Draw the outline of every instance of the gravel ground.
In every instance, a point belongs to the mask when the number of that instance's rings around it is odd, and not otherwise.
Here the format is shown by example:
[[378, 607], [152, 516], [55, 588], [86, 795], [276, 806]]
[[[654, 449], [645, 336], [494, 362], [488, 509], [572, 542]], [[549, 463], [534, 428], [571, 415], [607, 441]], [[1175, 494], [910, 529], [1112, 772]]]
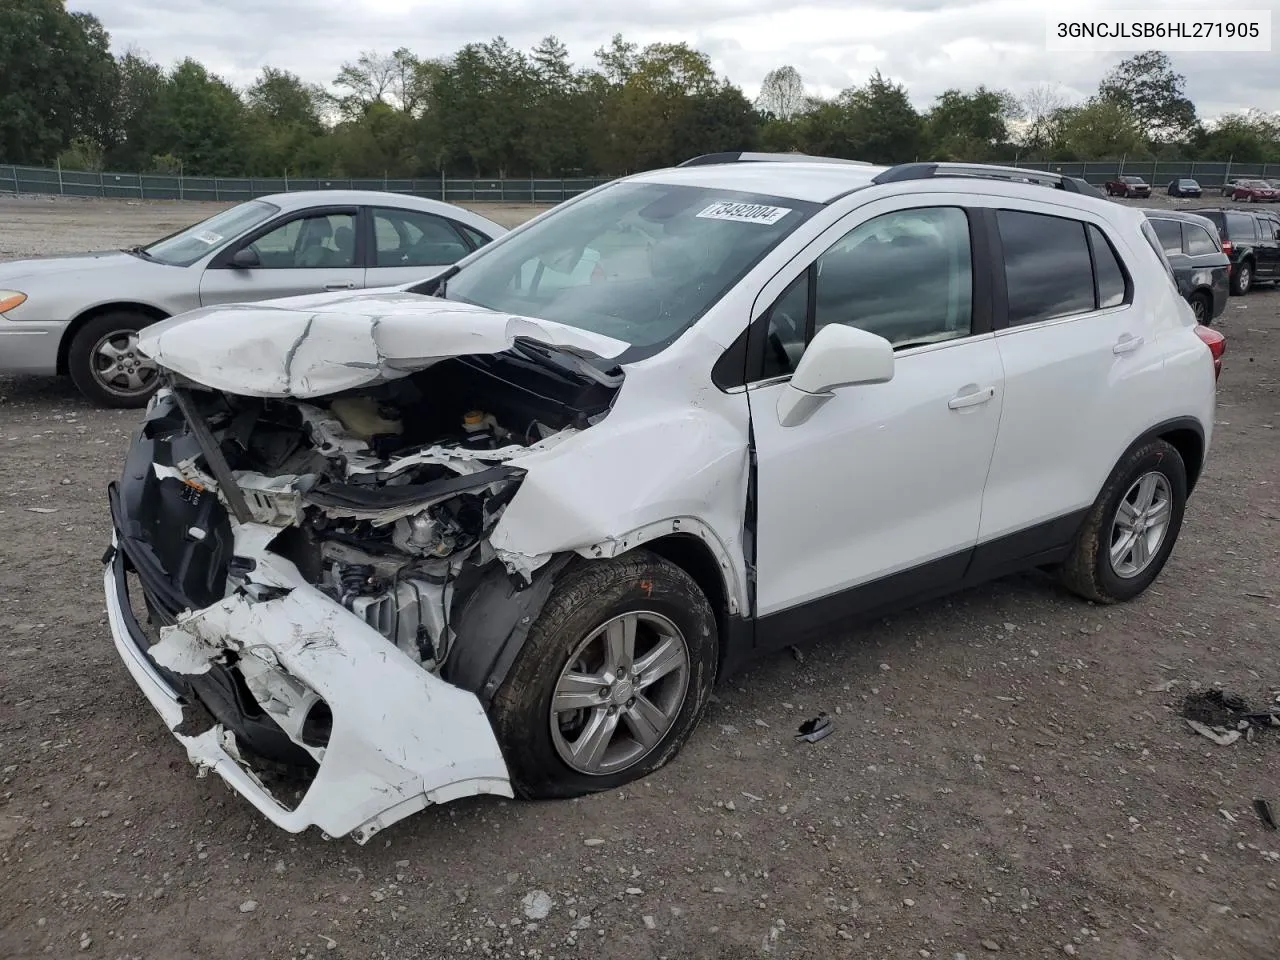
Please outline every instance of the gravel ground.
[[[631, 788], [578, 801], [534, 804], [481, 799], [428, 810], [380, 834], [367, 846], [278, 831], [214, 777], [199, 778], [119, 663], [105, 626], [99, 559], [109, 534], [103, 487], [117, 473], [136, 414], [91, 409], [65, 381], [0, 378], [0, 657], [0, 956], [145, 958], [694, 957], [1049, 957], [1274, 960], [1280, 947], [1280, 834], [1266, 829], [1251, 808], [1256, 796], [1280, 806], [1280, 730], [1223, 748], [1191, 733], [1177, 713], [1184, 693], [1214, 683], [1261, 703], [1280, 694], [1280, 292], [1263, 289], [1231, 301], [1220, 326], [1230, 338], [1214, 449], [1169, 568], [1145, 598], [1119, 609], [1088, 606], [1035, 577], [1011, 578], [767, 660], [723, 686], [697, 734], [675, 763]], [[0, 247], [7, 256], [138, 243], [197, 218], [196, 205], [0, 199]], [[798, 723], [824, 710], [835, 715], [836, 733], [814, 746], [792, 740]]]

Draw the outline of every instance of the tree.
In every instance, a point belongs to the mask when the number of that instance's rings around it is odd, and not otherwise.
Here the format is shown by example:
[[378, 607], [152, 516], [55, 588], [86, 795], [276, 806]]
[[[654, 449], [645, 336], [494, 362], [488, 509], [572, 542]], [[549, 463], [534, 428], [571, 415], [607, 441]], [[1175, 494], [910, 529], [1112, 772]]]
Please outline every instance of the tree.
[[910, 102], [905, 87], [887, 80], [877, 70], [865, 87], [849, 89], [840, 95], [839, 103], [845, 112], [850, 152], [841, 155], [876, 163], [898, 163], [917, 159], [923, 143], [923, 121]]
[[1128, 107], [1113, 101], [1095, 98], [1079, 108], [1067, 108], [1058, 118], [1058, 140], [1057, 149], [1062, 159], [1119, 158], [1127, 154], [1142, 153], [1144, 145], [1142, 125], [1138, 117]]
[[245, 93], [250, 148], [252, 153], [252, 169], [275, 172], [291, 171], [295, 174], [325, 172], [320, 161], [324, 153], [316, 149], [318, 140], [325, 132], [321, 117], [321, 107], [325, 98], [324, 91], [315, 85], [306, 83], [290, 72], [265, 66], [258, 79]]
[[1020, 138], [1023, 147], [1031, 153], [1046, 157], [1059, 138], [1058, 125], [1069, 103], [1059, 87], [1044, 83], [1032, 87], [1021, 99], [1021, 112], [1024, 125]]
[[0, 157], [15, 163], [49, 163], [76, 136], [88, 137], [101, 144], [111, 125], [116, 67], [108, 49], [108, 35], [95, 16], [66, 11], [63, 0], [0, 0]]
[[114, 107], [113, 129], [107, 145], [106, 163], [112, 168], [122, 170], [141, 170], [146, 168], [150, 159], [160, 148], [156, 141], [155, 125], [159, 103], [168, 81], [163, 69], [139, 50], [131, 49], [118, 58], [116, 65], [118, 78]]
[[565, 45], [556, 37], [548, 36], [540, 42], [531, 55], [531, 98], [528, 108], [525, 151], [534, 173], [559, 174], [582, 169], [588, 154], [587, 136], [594, 113], [590, 108], [589, 85], [586, 77], [574, 70]]
[[1250, 163], [1280, 163], [1280, 117], [1253, 111], [1223, 116], [1209, 128], [1197, 127], [1190, 138], [1197, 155], [1206, 159], [1230, 158], [1237, 162]]
[[1007, 122], [1021, 110], [1011, 93], [980, 87], [968, 94], [955, 89], [945, 90], [936, 100], [926, 119], [926, 131], [933, 158], [943, 160], [982, 161], [1000, 157], [1008, 152], [1009, 134]]
[[154, 148], [156, 154], [170, 154], [181, 159], [184, 173], [193, 174], [233, 176], [243, 173], [248, 166], [245, 105], [231, 86], [221, 79], [209, 73], [200, 63], [188, 58], [175, 67], [160, 95], [156, 110]]
[[790, 120], [805, 109], [806, 99], [803, 81], [798, 71], [790, 65], [785, 65], [769, 72], [763, 80], [760, 92], [755, 102], [755, 107], [762, 113], [781, 120]]
[[1154, 50], [1136, 54], [1122, 61], [1105, 76], [1099, 87], [1098, 99], [1121, 106], [1140, 119], [1148, 140], [1155, 145], [1165, 144], [1181, 138], [1196, 122], [1195, 106], [1185, 95], [1185, 77], [1173, 71], [1167, 54]]

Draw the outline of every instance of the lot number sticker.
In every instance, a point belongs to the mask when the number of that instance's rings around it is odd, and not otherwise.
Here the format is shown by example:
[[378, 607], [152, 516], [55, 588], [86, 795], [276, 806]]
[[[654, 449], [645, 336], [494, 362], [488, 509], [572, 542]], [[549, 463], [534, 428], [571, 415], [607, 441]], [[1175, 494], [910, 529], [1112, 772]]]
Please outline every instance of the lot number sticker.
[[766, 205], [728, 201], [719, 201], [709, 206], [695, 216], [700, 218], [774, 225], [789, 213], [792, 209]]

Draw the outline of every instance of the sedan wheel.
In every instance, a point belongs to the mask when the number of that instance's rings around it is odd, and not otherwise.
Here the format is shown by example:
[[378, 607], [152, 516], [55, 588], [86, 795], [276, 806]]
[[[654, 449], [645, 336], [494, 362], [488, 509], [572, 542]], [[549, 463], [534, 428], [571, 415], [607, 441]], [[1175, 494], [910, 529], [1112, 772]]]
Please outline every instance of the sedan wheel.
[[683, 634], [673, 622], [654, 612], [634, 612], [618, 616], [598, 628], [582, 642], [561, 674], [550, 709], [552, 739], [559, 757], [570, 767], [589, 776], [613, 773], [629, 768], [653, 751], [673, 726], [687, 692], [689, 677], [689, 650]]
[[153, 318], [133, 312], [121, 311], [95, 316], [76, 330], [67, 352], [68, 373], [82, 393], [100, 406], [119, 408], [143, 407], [159, 385], [159, 370], [155, 363], [138, 349], [139, 331], [153, 322]]
[[1243, 262], [1237, 266], [1232, 276], [1231, 285], [1231, 292], [1237, 295], [1243, 295], [1247, 293], [1251, 287], [1252, 283], [1252, 266], [1247, 262]]
[[93, 356], [93, 376], [103, 389], [127, 397], [149, 394], [158, 369], [154, 363], [137, 349], [138, 335], [137, 331], [117, 331], [104, 335], [95, 345]]

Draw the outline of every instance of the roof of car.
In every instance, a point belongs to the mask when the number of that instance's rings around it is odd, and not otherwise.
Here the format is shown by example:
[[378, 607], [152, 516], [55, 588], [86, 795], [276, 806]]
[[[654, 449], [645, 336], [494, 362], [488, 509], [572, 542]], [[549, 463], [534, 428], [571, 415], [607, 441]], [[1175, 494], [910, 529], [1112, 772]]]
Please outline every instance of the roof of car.
[[1142, 208], [1142, 213], [1151, 219], [1162, 219], [1179, 220], [1194, 223], [1203, 226], [1213, 224], [1207, 218], [1200, 214], [1190, 211], [1155, 208]]
[[870, 185], [872, 178], [888, 168], [882, 166], [843, 164], [819, 161], [763, 162], [734, 162], [663, 169], [634, 175], [628, 179], [634, 182], [645, 182], [739, 191], [817, 203], [825, 203], [851, 190]]

